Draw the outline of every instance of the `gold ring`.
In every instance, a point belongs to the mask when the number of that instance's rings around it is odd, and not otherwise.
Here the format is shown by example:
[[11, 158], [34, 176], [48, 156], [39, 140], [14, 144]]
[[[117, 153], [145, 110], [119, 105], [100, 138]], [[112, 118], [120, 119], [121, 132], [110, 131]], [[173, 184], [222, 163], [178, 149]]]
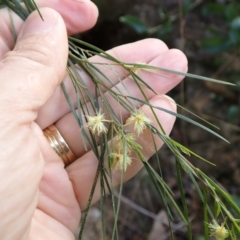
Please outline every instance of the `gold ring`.
[[60, 156], [64, 163], [65, 167], [67, 166], [76, 160], [76, 158], [75, 156], [62, 136], [58, 130], [55, 126], [56, 125], [52, 125], [42, 131], [44, 135], [47, 139], [54, 151]]

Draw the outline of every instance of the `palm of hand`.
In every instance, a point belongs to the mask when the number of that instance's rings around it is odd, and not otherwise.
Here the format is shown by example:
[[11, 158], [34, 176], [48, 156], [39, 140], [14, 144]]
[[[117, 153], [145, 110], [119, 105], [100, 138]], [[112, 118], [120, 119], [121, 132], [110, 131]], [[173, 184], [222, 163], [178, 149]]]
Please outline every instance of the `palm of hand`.
[[78, 202], [75, 195], [73, 187], [68, 174], [63, 165], [62, 161], [57, 154], [50, 149], [40, 131], [40, 136], [38, 136], [42, 142], [40, 142], [40, 146], [46, 144], [46, 148], [42, 150], [42, 155], [47, 157], [47, 159], [44, 159], [45, 163], [42, 178], [39, 185], [39, 198], [37, 207], [33, 216], [33, 223], [31, 233], [35, 240], [37, 235], [41, 239], [73, 239], [73, 233], [77, 230], [79, 223], [81, 214]]

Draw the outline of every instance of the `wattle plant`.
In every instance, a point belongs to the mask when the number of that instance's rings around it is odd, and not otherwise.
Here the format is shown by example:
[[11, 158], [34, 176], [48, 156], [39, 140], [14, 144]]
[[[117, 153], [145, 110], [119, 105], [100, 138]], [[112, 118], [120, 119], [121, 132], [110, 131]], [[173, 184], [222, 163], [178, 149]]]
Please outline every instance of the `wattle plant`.
[[[171, 225], [173, 219], [169, 206], [174, 207], [187, 227], [188, 239], [193, 239], [187, 206], [182, 181], [182, 171], [186, 172], [190, 177], [198, 193], [200, 199], [204, 207], [203, 220], [205, 240], [213, 237], [218, 240], [228, 238], [235, 239], [240, 233], [239, 221], [240, 215], [240, 210], [227, 192], [213, 180], [190, 162], [189, 157], [194, 156], [209, 163], [189, 149], [167, 136], [155, 112], [157, 110], [163, 111], [195, 125], [226, 141], [223, 137], [204, 125], [178, 113], [172, 112], [159, 106], [154, 106], [149, 102], [144, 89], [151, 91], [158, 96], [158, 93], [140, 77], [139, 72], [146, 71], [151, 74], [158, 75], [168, 72], [201, 80], [231, 85], [230, 83], [182, 72], [147, 65], [143, 63], [126, 63], [119, 60], [97, 47], [76, 38], [69, 37], [69, 49], [68, 64], [66, 70], [72, 81], [76, 94], [78, 110], [75, 109], [64, 84], [61, 85], [72, 113], [76, 120], [86, 149], [90, 147], [97, 157], [99, 162], [87, 207], [82, 218], [79, 239], [81, 239], [90, 206], [97, 182], [100, 178], [101, 186], [101, 203], [102, 221], [104, 221], [104, 199], [107, 191], [112, 197], [112, 204], [115, 220], [113, 224], [112, 239], [118, 239], [118, 230], [117, 223], [120, 206], [122, 187], [120, 186], [119, 198], [118, 203], [114, 203], [112, 177], [113, 171], [120, 171], [122, 180], [126, 170], [133, 160], [131, 156], [136, 156], [143, 164], [166, 210], [169, 220], [169, 228], [173, 237]], [[152, 137], [152, 147], [157, 154], [158, 150], [153, 142], [156, 137], [161, 139], [168, 147], [175, 156], [176, 173], [183, 209], [178, 206], [173, 197], [173, 193], [162, 178], [160, 159], [156, 157], [160, 169], [154, 170], [142, 153], [142, 149], [146, 148], [135, 141], [136, 137], [143, 135], [146, 130], [150, 132]], [[121, 81], [123, 91], [119, 88], [112, 89], [113, 81], [109, 76], [104, 74], [98, 66], [104, 66], [112, 71], [115, 77], [121, 78], [115, 70], [115, 66], [123, 68], [128, 74], [128, 78], [132, 81], [142, 94], [142, 99], [133, 97]], [[38, 10], [41, 18], [41, 11], [39, 11], [35, 2], [30, 0], [24, 0], [21, 4], [16, 0], [8, 1], [0, 0], [1, 7], [8, 7], [20, 17], [25, 20], [32, 11]], [[121, 121], [121, 114], [111, 106], [105, 96], [106, 91], [130, 116], [126, 122]], [[135, 106], [148, 105], [158, 125], [154, 126], [145, 112], [137, 110]], [[95, 90], [93, 95], [89, 90], [79, 73], [79, 68], [92, 80]], [[90, 56], [99, 56], [107, 62], [89, 62]], [[127, 129], [131, 125], [135, 131], [130, 134]], [[83, 108], [84, 104], [90, 108]], [[104, 237], [104, 223], [102, 231]], [[211, 208], [214, 202], [215, 208]]]

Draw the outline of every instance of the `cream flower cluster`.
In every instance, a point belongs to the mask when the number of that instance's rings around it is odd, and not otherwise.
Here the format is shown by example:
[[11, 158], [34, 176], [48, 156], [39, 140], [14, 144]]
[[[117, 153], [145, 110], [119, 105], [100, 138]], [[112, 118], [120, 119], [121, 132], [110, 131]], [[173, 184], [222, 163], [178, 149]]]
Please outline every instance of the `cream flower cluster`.
[[210, 237], [214, 237], [215, 240], [222, 240], [226, 239], [229, 235], [229, 231], [224, 227], [224, 224], [219, 225], [216, 221], [211, 224], [209, 224]]
[[104, 122], [106, 122], [107, 121], [104, 116], [104, 113], [101, 112], [101, 109], [100, 112], [99, 110], [95, 116], [86, 116], [88, 121], [87, 124], [87, 126], [92, 133], [95, 134], [101, 135], [103, 133], [107, 133], [108, 130], [104, 124]]
[[127, 124], [134, 124], [134, 131], [136, 131], [138, 136], [142, 133], [145, 128], [146, 130], [146, 125], [151, 123], [151, 121], [145, 114], [142, 110], [135, 110], [128, 119], [126, 123]]
[[[121, 131], [116, 130], [117, 134], [116, 140], [117, 142], [114, 147], [113, 152], [109, 154], [110, 166], [115, 170], [121, 170], [125, 172], [132, 161], [130, 154], [133, 146], [139, 150], [142, 148], [135, 140], [132, 134], [124, 134], [119, 132]], [[133, 129], [137, 134], [138, 137], [147, 127], [147, 125], [151, 123], [151, 121], [145, 114], [142, 110], [134, 110], [131, 115], [127, 120], [125, 125], [121, 126], [122, 127], [133, 124]], [[86, 116], [87, 120], [87, 127], [93, 134], [97, 134], [99, 136], [102, 134], [106, 134], [108, 130], [106, 126], [105, 127], [105, 122], [111, 122], [106, 120], [104, 114], [100, 109], [95, 116]], [[125, 147], [122, 146], [125, 145]]]
[[110, 158], [112, 162], [111, 165], [112, 165], [111, 167], [115, 170], [124, 170], [122, 171], [126, 172], [128, 166], [131, 164], [132, 160], [130, 156], [126, 154], [126, 156], [123, 155], [125, 154], [114, 152], [110, 154]]

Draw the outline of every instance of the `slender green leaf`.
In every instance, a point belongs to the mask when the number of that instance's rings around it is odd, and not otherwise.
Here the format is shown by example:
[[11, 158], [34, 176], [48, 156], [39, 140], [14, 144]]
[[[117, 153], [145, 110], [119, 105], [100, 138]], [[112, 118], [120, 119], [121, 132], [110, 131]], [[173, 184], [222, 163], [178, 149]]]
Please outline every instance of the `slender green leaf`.
[[126, 96], [129, 98], [133, 99], [149, 106], [156, 109], [163, 111], [179, 118], [183, 120], [199, 127], [207, 131], [226, 142], [229, 143], [229, 141], [228, 141], [220, 135], [210, 129], [199, 123], [189, 118], [175, 112], [173, 112], [169, 110], [159, 107], [155, 106], [153, 106], [149, 103], [140, 99], [130, 96]]
[[209, 224], [208, 213], [207, 208], [208, 210], [207, 201], [207, 197], [206, 192], [207, 191], [203, 190], [203, 203], [204, 219], [204, 232], [205, 240], [209, 240]]
[[192, 233], [189, 220], [187, 204], [186, 202], [184, 190], [182, 183], [183, 181], [182, 179], [180, 165], [178, 160], [176, 157], [176, 164], [177, 180], [180, 192], [182, 204], [184, 209], [184, 215], [187, 222], [186, 227], [187, 225], [188, 239], [189, 240], [193, 239], [192, 238]]

